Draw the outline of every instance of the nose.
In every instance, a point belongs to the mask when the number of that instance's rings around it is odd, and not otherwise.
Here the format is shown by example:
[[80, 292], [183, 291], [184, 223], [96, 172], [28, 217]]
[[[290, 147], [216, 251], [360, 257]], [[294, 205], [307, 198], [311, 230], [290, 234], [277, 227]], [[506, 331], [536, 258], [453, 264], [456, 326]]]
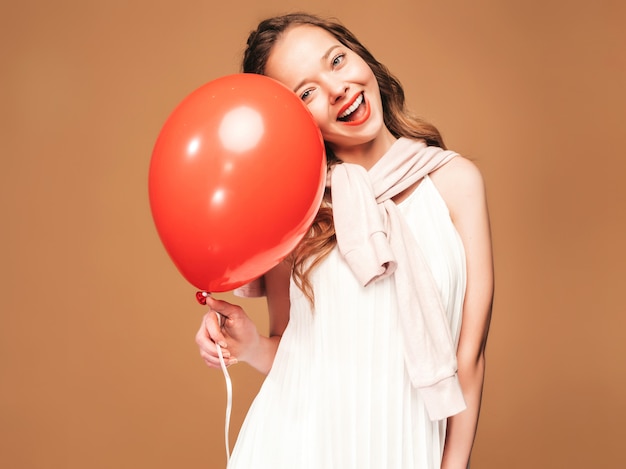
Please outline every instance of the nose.
[[334, 104], [338, 102], [347, 95], [349, 85], [343, 81], [332, 78], [327, 79], [327, 87], [329, 95], [330, 103]]

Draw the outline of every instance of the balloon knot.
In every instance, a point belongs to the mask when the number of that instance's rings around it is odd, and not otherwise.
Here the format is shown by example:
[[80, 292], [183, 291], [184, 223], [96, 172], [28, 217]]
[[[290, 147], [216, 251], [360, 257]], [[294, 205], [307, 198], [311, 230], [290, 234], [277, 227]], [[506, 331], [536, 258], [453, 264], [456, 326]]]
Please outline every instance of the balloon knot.
[[208, 293], [204, 291], [198, 291], [196, 294], [196, 298], [198, 302], [202, 305], [206, 305], [207, 302], [206, 299], [208, 295]]

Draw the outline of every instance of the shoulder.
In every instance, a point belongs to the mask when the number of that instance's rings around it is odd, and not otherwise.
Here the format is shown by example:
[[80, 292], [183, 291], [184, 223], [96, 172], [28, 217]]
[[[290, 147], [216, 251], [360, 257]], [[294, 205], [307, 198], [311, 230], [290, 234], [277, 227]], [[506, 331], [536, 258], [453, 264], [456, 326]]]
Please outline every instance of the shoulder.
[[453, 158], [443, 166], [432, 173], [431, 178], [436, 185], [446, 186], [452, 186], [464, 190], [484, 190], [484, 183], [482, 175], [476, 164], [470, 160], [460, 155]]
[[468, 159], [462, 156], [456, 156], [446, 164], [434, 172], [430, 174], [431, 179], [442, 196], [447, 205], [453, 219], [468, 211], [472, 207], [477, 208], [485, 204], [485, 186], [483, 177], [479, 169], [475, 163]]

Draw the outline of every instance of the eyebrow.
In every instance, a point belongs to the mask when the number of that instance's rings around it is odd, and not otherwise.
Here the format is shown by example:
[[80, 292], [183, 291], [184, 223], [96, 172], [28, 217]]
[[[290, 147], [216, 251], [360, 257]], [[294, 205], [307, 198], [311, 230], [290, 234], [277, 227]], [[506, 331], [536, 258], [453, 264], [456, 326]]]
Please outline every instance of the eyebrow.
[[[321, 58], [319, 62], [325, 62], [336, 48], [338, 48], [342, 47], [341, 44], [335, 44], [330, 47]], [[293, 90], [294, 93], [306, 83], [307, 79], [305, 79], [298, 83], [298, 84]]]
[[324, 62], [328, 59], [334, 49], [341, 47], [342, 46], [338, 44], [334, 44], [336, 45], [331, 46], [323, 56], [322, 55], [321, 61]]

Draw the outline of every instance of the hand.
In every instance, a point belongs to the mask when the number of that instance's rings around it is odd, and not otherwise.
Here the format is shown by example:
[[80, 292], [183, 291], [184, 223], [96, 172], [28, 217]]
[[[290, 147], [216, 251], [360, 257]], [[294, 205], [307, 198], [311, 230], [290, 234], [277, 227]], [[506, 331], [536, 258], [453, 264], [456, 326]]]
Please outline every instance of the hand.
[[200, 355], [208, 366], [214, 368], [220, 368], [220, 364], [216, 344], [220, 345], [225, 363], [229, 366], [240, 361], [247, 361], [249, 357], [253, 356], [260, 339], [256, 326], [241, 307], [212, 297], [208, 296], [205, 302], [210, 309], [204, 316], [199, 330], [196, 335], [196, 342], [200, 349]]

